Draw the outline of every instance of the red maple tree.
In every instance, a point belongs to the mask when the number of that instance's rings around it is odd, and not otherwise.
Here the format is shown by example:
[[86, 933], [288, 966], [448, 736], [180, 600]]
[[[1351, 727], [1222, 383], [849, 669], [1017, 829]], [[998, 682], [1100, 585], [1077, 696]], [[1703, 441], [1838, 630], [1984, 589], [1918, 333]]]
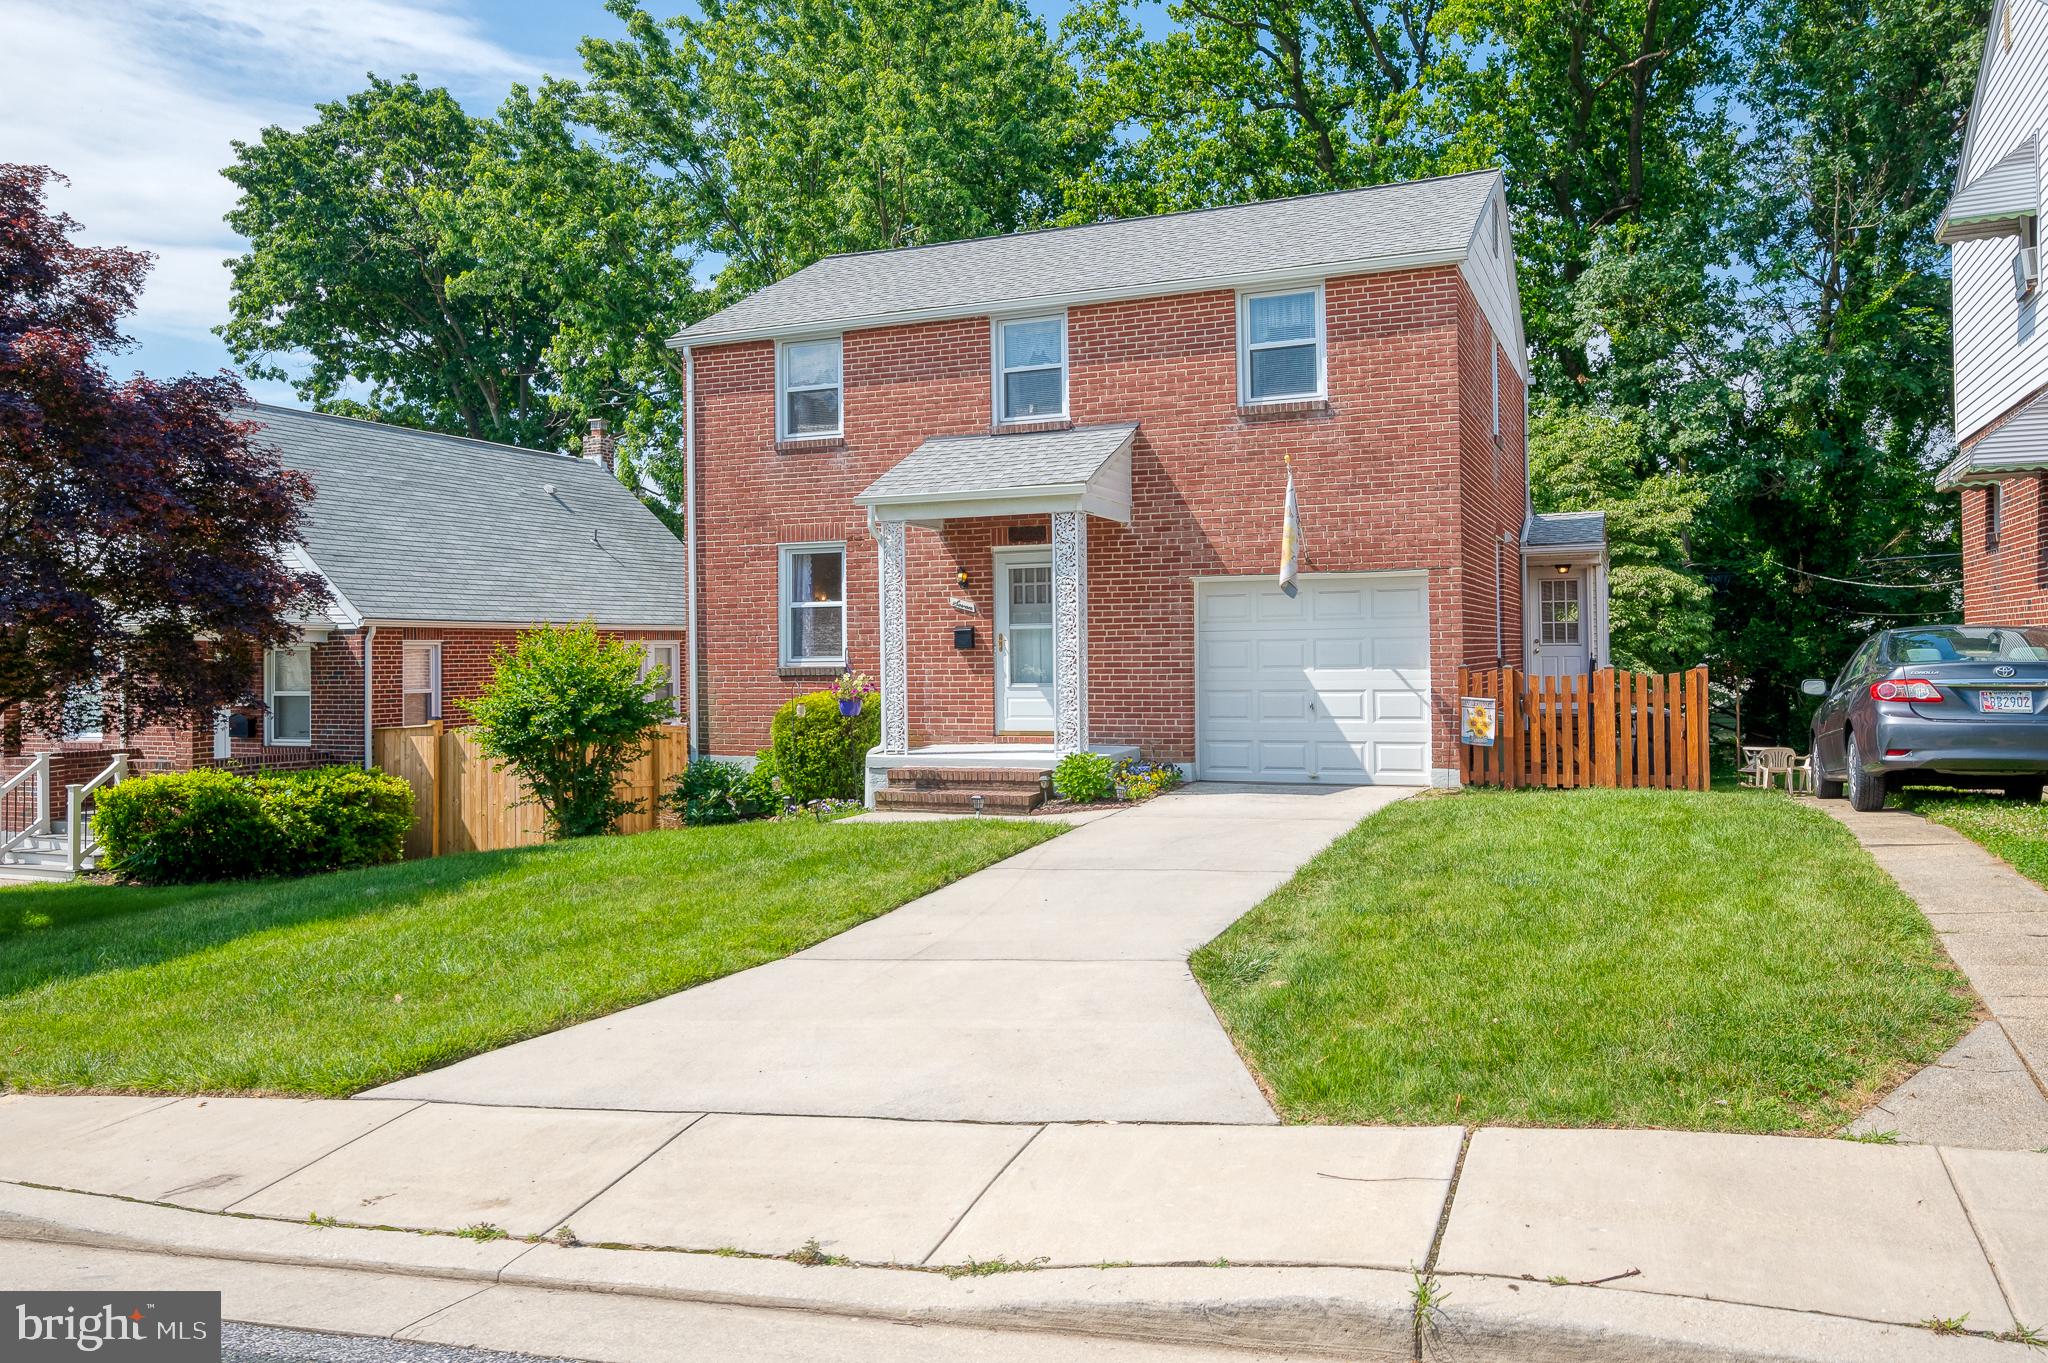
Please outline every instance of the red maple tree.
[[317, 607], [325, 597], [317, 578], [289, 567], [283, 552], [296, 540], [313, 487], [261, 444], [258, 426], [235, 415], [246, 394], [233, 375], [112, 379], [101, 358], [130, 344], [120, 332], [152, 261], [146, 252], [78, 244], [78, 223], [46, 206], [47, 187], [64, 179], [46, 167], [0, 164], [0, 713], [42, 729], [58, 729], [66, 696], [97, 684], [133, 725], [247, 700], [262, 649], [291, 639], [286, 613]]

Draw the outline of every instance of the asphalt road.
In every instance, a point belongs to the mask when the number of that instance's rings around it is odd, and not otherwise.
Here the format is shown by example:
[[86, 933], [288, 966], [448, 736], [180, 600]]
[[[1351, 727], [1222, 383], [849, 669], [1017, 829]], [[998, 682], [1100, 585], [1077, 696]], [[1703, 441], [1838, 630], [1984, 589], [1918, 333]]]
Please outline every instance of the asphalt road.
[[224, 1363], [573, 1363], [563, 1359], [467, 1348], [247, 1325], [228, 1322], [222, 1326]]

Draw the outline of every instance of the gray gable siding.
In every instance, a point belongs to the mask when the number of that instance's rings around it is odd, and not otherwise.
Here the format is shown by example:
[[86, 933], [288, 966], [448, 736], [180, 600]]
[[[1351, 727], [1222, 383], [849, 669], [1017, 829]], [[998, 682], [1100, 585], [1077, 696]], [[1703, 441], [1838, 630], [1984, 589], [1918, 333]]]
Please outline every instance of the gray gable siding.
[[682, 625], [687, 619], [684, 546], [615, 476], [597, 464], [577, 458], [280, 407], [253, 405], [244, 414], [264, 426], [260, 440], [276, 449], [283, 463], [312, 477], [316, 492], [305, 534], [305, 552], [364, 620], [510, 624], [588, 621], [613, 627]]

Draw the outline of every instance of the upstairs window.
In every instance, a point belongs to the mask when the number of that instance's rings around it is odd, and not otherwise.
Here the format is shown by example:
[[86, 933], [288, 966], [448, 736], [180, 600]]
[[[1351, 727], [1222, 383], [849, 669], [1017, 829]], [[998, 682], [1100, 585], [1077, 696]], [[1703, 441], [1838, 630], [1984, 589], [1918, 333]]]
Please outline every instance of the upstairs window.
[[402, 725], [424, 725], [441, 717], [441, 645], [436, 642], [405, 641], [402, 648]]
[[844, 544], [784, 545], [781, 552], [782, 665], [792, 667], [843, 666], [846, 660]]
[[266, 657], [265, 698], [268, 709], [265, 740], [268, 744], [283, 746], [305, 746], [310, 744], [311, 732], [310, 718], [312, 681], [310, 644], [292, 648], [271, 650]]
[[1323, 395], [1323, 343], [1322, 290], [1318, 288], [1242, 296], [1240, 305], [1239, 334], [1240, 393], [1245, 404], [1318, 398]]
[[998, 423], [1060, 419], [1066, 415], [1066, 328], [1064, 315], [1046, 317], [1004, 320], [995, 323], [996, 395]]
[[800, 439], [842, 435], [842, 338], [835, 337], [821, 340], [783, 343], [778, 350], [778, 384], [779, 438]]

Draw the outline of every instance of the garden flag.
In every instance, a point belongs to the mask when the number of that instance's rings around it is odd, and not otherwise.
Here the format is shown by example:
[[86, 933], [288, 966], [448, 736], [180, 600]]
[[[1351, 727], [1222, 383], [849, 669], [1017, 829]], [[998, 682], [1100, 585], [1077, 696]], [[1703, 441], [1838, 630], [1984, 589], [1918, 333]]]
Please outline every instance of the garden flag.
[[1295, 486], [1290, 454], [1286, 459], [1287, 475], [1279, 584], [1281, 590], [1289, 597], [1295, 596], [1298, 590], [1297, 582], [1298, 562], [1301, 537]]

